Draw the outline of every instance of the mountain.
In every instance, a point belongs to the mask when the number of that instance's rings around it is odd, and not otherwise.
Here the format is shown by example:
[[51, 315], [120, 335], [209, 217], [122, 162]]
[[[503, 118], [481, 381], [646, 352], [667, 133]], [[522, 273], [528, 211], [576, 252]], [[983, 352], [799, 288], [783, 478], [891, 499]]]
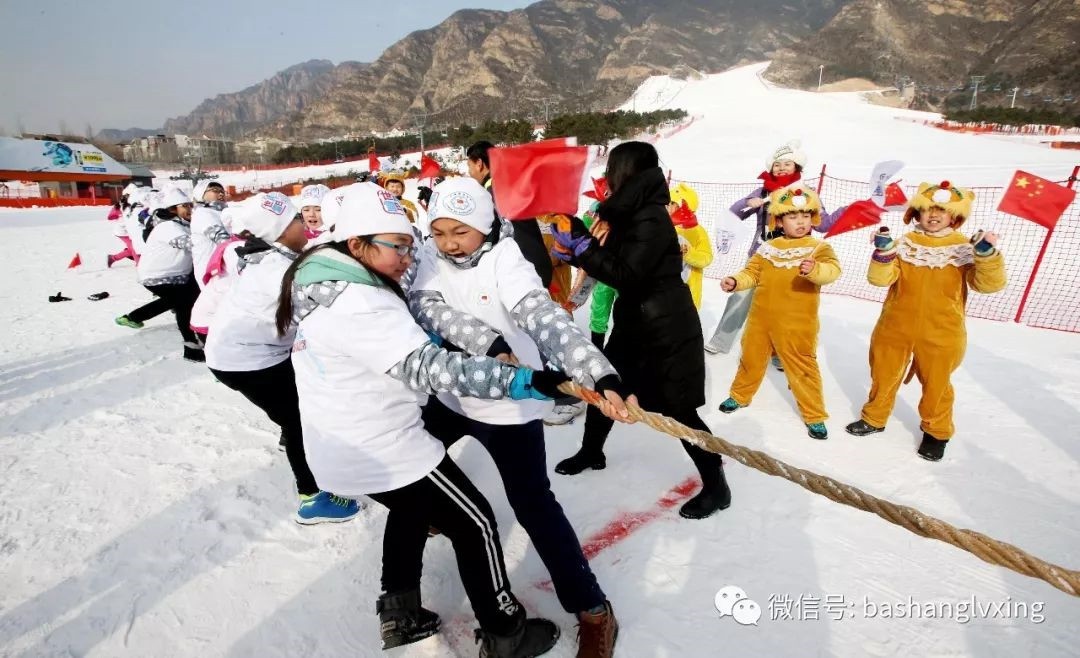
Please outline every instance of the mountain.
[[986, 76], [985, 93], [980, 93], [980, 103], [1001, 105], [1009, 102], [1014, 85], [1032, 93], [1018, 97], [1018, 104], [1044, 106], [1043, 97], [1055, 98], [1057, 105], [1080, 89], [1080, 72], [1075, 55], [1080, 45], [1080, 0], [855, 0], [845, 5], [816, 35], [778, 51], [765, 77], [780, 84], [809, 88], [817, 84], [819, 65], [824, 65], [824, 79], [864, 78], [893, 86], [902, 75], [914, 80], [917, 86], [916, 105], [936, 110], [965, 104], [970, 97], [969, 80], [970, 75]]
[[364, 65], [356, 62], [346, 62], [336, 66], [328, 60], [312, 60], [284, 69], [269, 78], [238, 92], [219, 95], [204, 101], [189, 114], [167, 120], [162, 130], [166, 134], [201, 134], [237, 137], [289, 113], [302, 110], [328, 90], [332, 73], [341, 70], [363, 69]]
[[130, 129], [104, 129], [98, 132], [94, 137], [94, 141], [99, 142], [118, 144], [130, 142], [132, 140], [160, 133], [161, 129], [128, 128]]
[[655, 0], [543, 0], [516, 11], [461, 10], [431, 29], [415, 31], [388, 48], [371, 66], [333, 71], [327, 91], [302, 109], [274, 122], [267, 131], [281, 137], [306, 138], [411, 126], [421, 114], [428, 124], [441, 125], [526, 114], [542, 117], [546, 106], [579, 109], [607, 107], [622, 102], [645, 77], [679, 68], [715, 71], [762, 58], [822, 28], [844, 4], [841, 0], [761, 0], [753, 4], [736, 0], [688, 0], [680, 3]]

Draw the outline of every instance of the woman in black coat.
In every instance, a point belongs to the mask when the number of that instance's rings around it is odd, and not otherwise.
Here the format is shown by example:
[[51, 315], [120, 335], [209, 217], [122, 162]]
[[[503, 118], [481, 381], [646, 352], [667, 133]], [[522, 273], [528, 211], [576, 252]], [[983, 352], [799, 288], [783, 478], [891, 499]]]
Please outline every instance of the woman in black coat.
[[[598, 280], [618, 290], [613, 313], [614, 328], [603, 351], [619, 373], [628, 389], [636, 394], [643, 408], [669, 416], [692, 428], [710, 431], [696, 411], [705, 403], [705, 364], [700, 320], [687, 285], [681, 280], [682, 258], [675, 229], [667, 211], [670, 193], [654, 147], [644, 142], [626, 142], [614, 148], [609, 155], [606, 177], [611, 196], [599, 206], [599, 217], [610, 229], [602, 246], [578, 221], [568, 234], [552, 231], [557, 242], [570, 253], [561, 255]], [[730, 505], [730, 494], [720, 458], [683, 440], [682, 444], [701, 474], [703, 490], [683, 506], [679, 513], [686, 518], [704, 518]], [[576, 474], [588, 468], [601, 469], [606, 465], [602, 447], [614, 423], [593, 407], [589, 407], [581, 451], [556, 466], [559, 473]]]

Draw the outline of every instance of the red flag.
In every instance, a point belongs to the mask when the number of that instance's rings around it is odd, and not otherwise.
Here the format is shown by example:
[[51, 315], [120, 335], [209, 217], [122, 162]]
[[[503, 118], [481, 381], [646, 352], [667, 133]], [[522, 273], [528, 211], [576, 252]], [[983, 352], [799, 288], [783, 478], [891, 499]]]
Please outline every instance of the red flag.
[[79, 253], [77, 252], [71, 260], [67, 268], [71, 269], [81, 265], [82, 263]]
[[892, 207], [903, 206], [907, 204], [908, 200], [902, 189], [897, 182], [893, 182], [886, 187], [884, 199], [885, 207], [888, 208]]
[[999, 211], [1017, 216], [1039, 224], [1049, 229], [1053, 229], [1057, 222], [1076, 196], [1076, 191], [1067, 188], [1048, 180], [1023, 171], [1017, 170], [998, 206]]
[[569, 138], [491, 149], [489, 154], [496, 208], [501, 216], [510, 219], [525, 219], [548, 213], [576, 214], [584, 175], [589, 161], [589, 147], [568, 145]]
[[885, 210], [870, 200], [859, 200], [846, 207], [840, 216], [826, 234], [826, 238], [877, 224], [881, 222], [881, 217]]
[[606, 199], [608, 195], [608, 190], [605, 176], [598, 179], [592, 179], [593, 189], [585, 192], [584, 196], [591, 198], [597, 201], [602, 201]]
[[685, 199], [683, 199], [680, 206], [671, 216], [674, 224], [688, 230], [698, 225], [696, 214], [689, 208]]
[[380, 164], [378, 158], [374, 152], [369, 152], [368, 162], [369, 164], [369, 172], [376, 172], [380, 170]]
[[422, 153], [419, 177], [422, 178], [431, 178], [437, 176], [441, 170], [441, 165], [436, 160]]

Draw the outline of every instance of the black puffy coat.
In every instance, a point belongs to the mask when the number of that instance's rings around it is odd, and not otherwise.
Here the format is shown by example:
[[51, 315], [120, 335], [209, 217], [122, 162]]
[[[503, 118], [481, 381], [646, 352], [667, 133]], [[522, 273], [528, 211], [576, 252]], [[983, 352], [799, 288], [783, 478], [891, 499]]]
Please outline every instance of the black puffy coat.
[[697, 409], [705, 403], [705, 377], [704, 344], [700, 321], [688, 287], [681, 278], [683, 262], [675, 229], [666, 208], [670, 200], [666, 180], [660, 167], [639, 173], [599, 206], [599, 217], [609, 223], [610, 233], [603, 247], [595, 241], [576, 261], [588, 274], [618, 291], [613, 313], [614, 327], [604, 352], [645, 408], [658, 411]]

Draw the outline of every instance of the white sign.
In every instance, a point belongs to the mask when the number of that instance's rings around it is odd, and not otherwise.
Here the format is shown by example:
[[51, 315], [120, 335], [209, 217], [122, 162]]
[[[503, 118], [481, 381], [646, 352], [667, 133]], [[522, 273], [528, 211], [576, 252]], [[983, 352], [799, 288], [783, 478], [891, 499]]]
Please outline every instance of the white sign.
[[90, 144], [44, 140], [36, 140], [0, 137], [0, 170], [122, 176], [131, 177], [130, 170], [96, 147]]

